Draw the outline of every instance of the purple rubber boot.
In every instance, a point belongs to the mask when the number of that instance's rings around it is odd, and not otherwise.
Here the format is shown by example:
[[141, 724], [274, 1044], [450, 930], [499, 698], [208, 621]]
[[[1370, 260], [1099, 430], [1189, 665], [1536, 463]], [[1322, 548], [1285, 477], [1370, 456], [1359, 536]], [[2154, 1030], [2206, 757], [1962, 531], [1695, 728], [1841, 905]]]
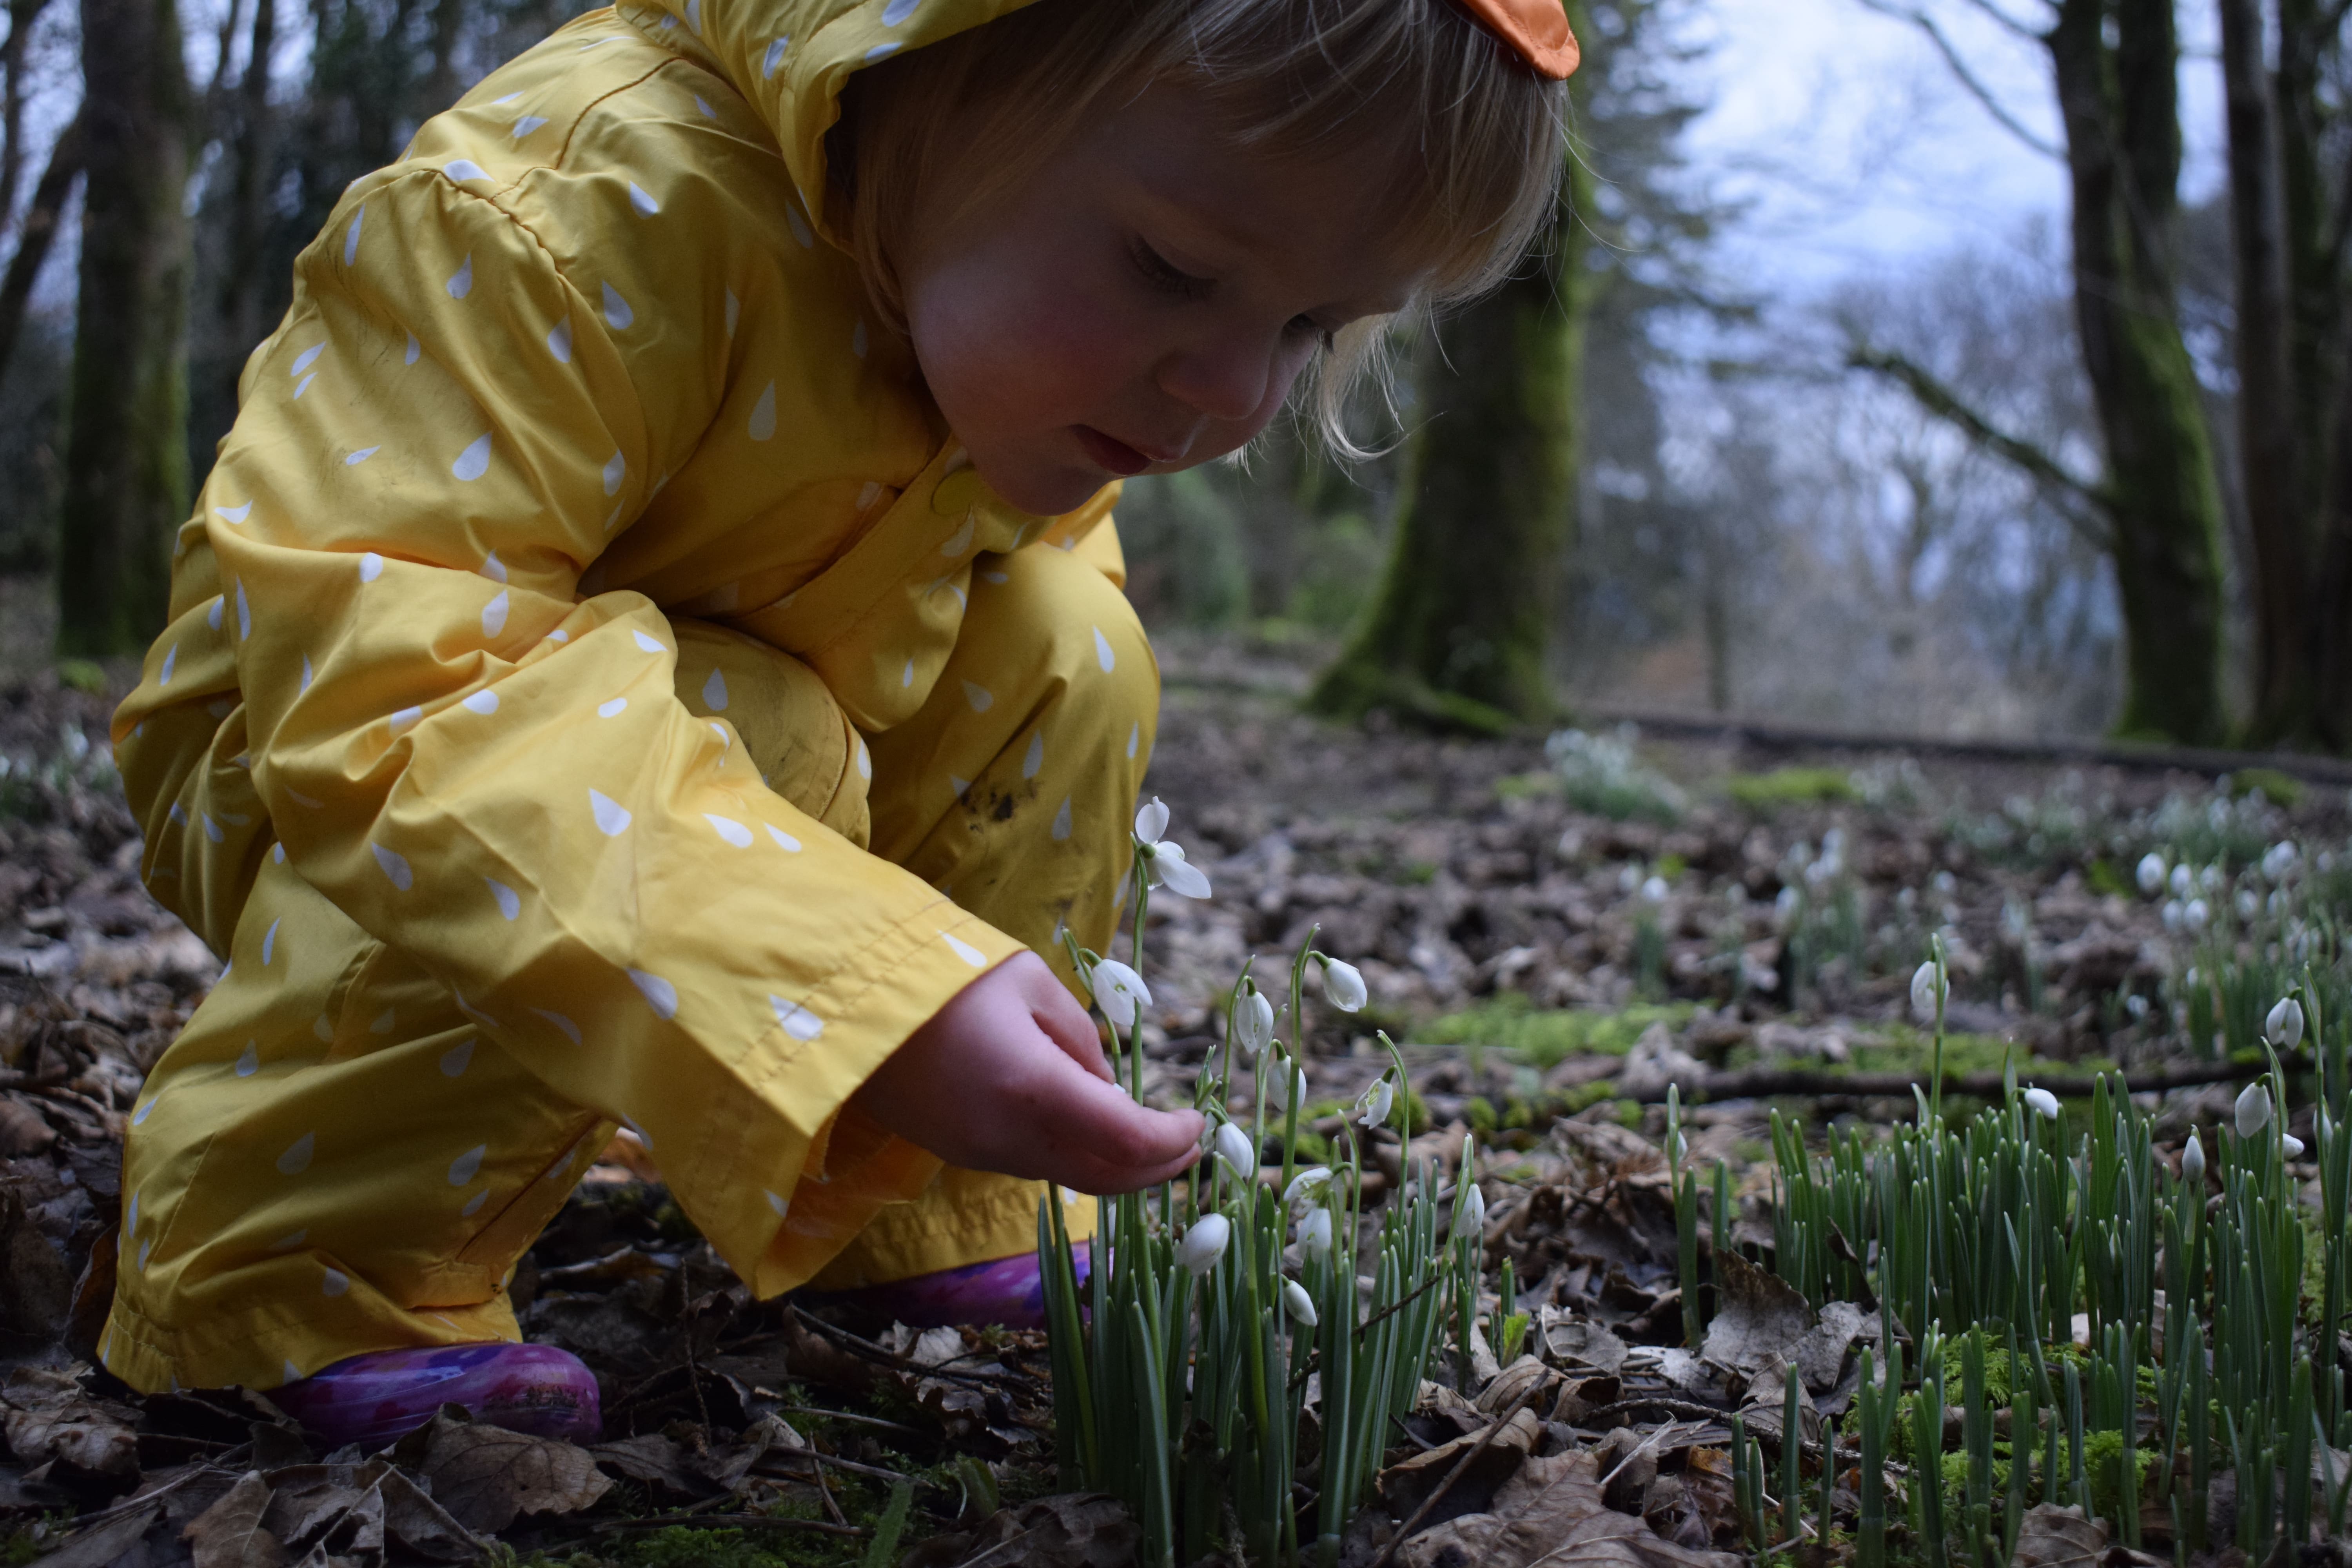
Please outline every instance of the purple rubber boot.
[[576, 1357], [553, 1346], [499, 1342], [365, 1352], [337, 1362], [310, 1377], [268, 1391], [268, 1397], [329, 1451], [354, 1443], [373, 1451], [428, 1422], [442, 1404], [462, 1405], [480, 1423], [527, 1434], [588, 1443], [601, 1436], [600, 1396], [594, 1375]]
[[[1009, 1258], [961, 1266], [871, 1287], [838, 1292], [802, 1292], [801, 1298], [807, 1305], [845, 1308], [856, 1314], [919, 1328], [967, 1325], [1036, 1329], [1046, 1325], [1042, 1281], [1035, 1253], [1024, 1253]], [[1090, 1273], [1090, 1241], [1076, 1241], [1073, 1247], [1076, 1280], [1083, 1286]]]

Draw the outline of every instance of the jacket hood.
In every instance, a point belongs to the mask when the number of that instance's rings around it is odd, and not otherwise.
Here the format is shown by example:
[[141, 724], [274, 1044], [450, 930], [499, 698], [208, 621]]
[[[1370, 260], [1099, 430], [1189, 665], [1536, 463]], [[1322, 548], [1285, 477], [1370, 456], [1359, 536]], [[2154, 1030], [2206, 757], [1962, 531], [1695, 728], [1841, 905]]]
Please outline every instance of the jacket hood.
[[824, 137], [840, 118], [840, 95], [854, 72], [906, 50], [921, 47], [1020, 8], [1032, 0], [659, 0], [662, 6], [694, 39], [768, 125], [811, 215], [823, 227], [826, 175]]

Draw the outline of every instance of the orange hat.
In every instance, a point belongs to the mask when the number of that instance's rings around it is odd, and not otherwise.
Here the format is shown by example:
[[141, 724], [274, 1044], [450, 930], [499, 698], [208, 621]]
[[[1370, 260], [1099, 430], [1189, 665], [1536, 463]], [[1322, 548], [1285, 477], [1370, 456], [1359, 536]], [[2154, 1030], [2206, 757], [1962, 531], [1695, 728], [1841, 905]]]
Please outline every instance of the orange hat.
[[1570, 26], [1562, 0], [1459, 0], [1475, 17], [1510, 46], [1538, 74], [1554, 80], [1566, 80], [1578, 68], [1581, 51]]

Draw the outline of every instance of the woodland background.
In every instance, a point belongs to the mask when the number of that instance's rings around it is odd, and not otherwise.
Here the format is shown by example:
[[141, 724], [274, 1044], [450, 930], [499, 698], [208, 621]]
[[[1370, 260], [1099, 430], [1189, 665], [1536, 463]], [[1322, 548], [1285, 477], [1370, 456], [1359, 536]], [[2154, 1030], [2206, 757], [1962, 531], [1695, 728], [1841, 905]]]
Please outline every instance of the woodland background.
[[[2352, 743], [2352, 482], [2347, 476], [2346, 246], [2352, 222], [2340, 0], [1821, 0], [1783, 13], [1802, 47], [1752, 54], [1734, 0], [1596, 0], [1580, 6], [1574, 165], [1547, 249], [1494, 300], [1404, 337], [1395, 415], [1368, 403], [1360, 425], [1383, 455], [1343, 470], [1279, 428], [1240, 461], [1134, 486], [1121, 517], [1139, 602], [1156, 627], [1251, 633], [1324, 671], [1314, 702], [1342, 717], [1380, 707], [1446, 729], [1498, 730], [1591, 709], [1730, 713], [1926, 735], [2088, 735], [2341, 752]], [[291, 261], [347, 181], [396, 156], [418, 122], [571, 14], [567, 0], [9, 0], [0, 94], [0, 615], [15, 664], [136, 654], [161, 624], [168, 540], [233, 416], [236, 371], [287, 302]], [[1956, 147], [1988, 147], [2024, 176], [2017, 199], [1970, 205], [1933, 191]], [[1784, 105], [1769, 133], [1727, 141], [1719, 101], [1759, 88]], [[1941, 222], [1885, 203], [1907, 181]]]

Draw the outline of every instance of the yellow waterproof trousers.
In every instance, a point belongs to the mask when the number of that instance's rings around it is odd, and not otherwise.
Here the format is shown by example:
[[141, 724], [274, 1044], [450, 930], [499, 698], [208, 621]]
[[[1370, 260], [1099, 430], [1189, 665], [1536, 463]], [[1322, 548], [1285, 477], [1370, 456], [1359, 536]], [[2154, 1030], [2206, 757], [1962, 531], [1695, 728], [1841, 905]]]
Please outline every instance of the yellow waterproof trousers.
[[[363, 931], [270, 853], [237, 921], [237, 958], [153, 1070], [127, 1136], [117, 1299], [100, 1349], [106, 1366], [136, 1387], [277, 1385], [363, 1351], [520, 1337], [503, 1284], [615, 1127], [604, 1115], [565, 1098], [478, 1028], [466, 1002]], [[696, 714], [724, 718], [771, 788], [817, 820], [923, 879], [1066, 973], [1056, 932], [1107, 948], [1127, 861], [1126, 833], [1154, 734], [1158, 674], [1141, 628], [1117, 586], [1081, 554], [1037, 544], [979, 562], [956, 648], [917, 716], [873, 737], [860, 734], [806, 664], [714, 622], [676, 619], [677, 695]], [[849, 1110], [791, 1201], [800, 1257], [834, 1253], [815, 1282], [844, 1289], [1014, 1254], [1033, 1247], [1040, 1184], [948, 1168], [911, 1202], [863, 1203], [845, 1187], [890, 1188], [872, 1152], [898, 1145]], [[672, 1184], [688, 1215], [732, 1197], [680, 1185]], [[775, 1178], [746, 1169], [732, 1179], [756, 1190]], [[1073, 1228], [1091, 1234], [1092, 1207], [1073, 1206]], [[826, 1215], [855, 1215], [825, 1241]]]

